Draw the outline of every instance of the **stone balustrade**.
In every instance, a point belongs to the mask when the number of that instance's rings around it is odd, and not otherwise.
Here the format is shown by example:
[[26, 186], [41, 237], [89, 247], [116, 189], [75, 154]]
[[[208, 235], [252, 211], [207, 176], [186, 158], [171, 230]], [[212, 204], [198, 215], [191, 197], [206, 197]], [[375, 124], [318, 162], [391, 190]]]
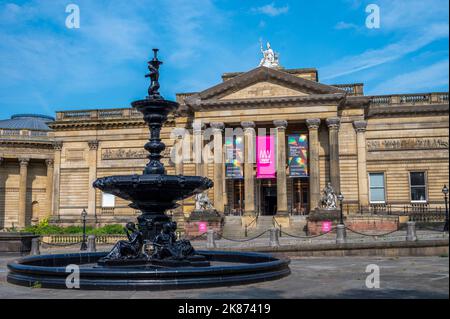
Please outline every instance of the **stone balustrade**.
[[16, 129], [0, 129], [0, 136], [3, 138], [21, 138], [25, 139], [36, 138], [48, 137], [49, 135], [49, 131], [32, 130]]
[[363, 90], [364, 86], [364, 84], [360, 83], [356, 83], [352, 84], [333, 84], [332, 86], [336, 87], [345, 91], [346, 91], [348, 95], [353, 96], [363, 96], [364, 94]]
[[370, 96], [372, 105], [406, 105], [429, 104], [433, 104], [448, 103], [448, 92], [437, 92], [435, 93], [411, 94], [382, 95], [378, 96]]
[[89, 110], [73, 111], [69, 111], [57, 112], [56, 117], [57, 121], [76, 121], [80, 120], [105, 119], [123, 119], [142, 118], [142, 113], [141, 113], [135, 109], [129, 108], [116, 108], [114, 109], [109, 109]]

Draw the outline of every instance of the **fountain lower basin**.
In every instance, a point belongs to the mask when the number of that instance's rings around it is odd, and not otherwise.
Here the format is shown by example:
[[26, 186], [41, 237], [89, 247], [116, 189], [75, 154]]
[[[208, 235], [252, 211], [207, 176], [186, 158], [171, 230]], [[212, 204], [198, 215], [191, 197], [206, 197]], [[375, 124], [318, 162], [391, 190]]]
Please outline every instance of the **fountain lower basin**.
[[106, 252], [92, 253], [81, 253], [46, 255], [26, 257], [8, 264], [9, 271], [7, 281], [13, 284], [29, 287], [39, 286], [45, 288], [67, 289], [66, 279], [73, 270], [67, 270], [67, 265], [78, 265], [80, 270], [80, 289], [91, 290], [152, 290], [189, 289], [207, 287], [227, 286], [247, 284], [278, 279], [290, 275], [289, 260], [285, 259], [279, 259], [267, 254], [243, 252], [197, 251], [197, 254], [202, 256], [212, 264], [208, 267], [183, 267], [177, 268], [152, 265], [138, 265], [122, 267], [106, 267], [97, 265], [97, 261], [106, 255]]

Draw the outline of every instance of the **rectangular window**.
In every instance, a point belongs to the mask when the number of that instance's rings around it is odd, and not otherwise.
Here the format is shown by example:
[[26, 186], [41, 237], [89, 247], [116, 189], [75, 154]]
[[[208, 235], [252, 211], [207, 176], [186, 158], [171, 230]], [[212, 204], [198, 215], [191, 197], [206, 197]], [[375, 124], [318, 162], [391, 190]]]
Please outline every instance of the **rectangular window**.
[[385, 186], [384, 173], [371, 173], [369, 174], [370, 194], [370, 202], [373, 203], [385, 203]]
[[411, 201], [414, 202], [425, 202], [427, 201], [426, 188], [426, 179], [425, 172], [410, 172], [410, 187]]
[[102, 207], [105, 208], [114, 208], [115, 206], [115, 196], [111, 194], [106, 193], [102, 193]]

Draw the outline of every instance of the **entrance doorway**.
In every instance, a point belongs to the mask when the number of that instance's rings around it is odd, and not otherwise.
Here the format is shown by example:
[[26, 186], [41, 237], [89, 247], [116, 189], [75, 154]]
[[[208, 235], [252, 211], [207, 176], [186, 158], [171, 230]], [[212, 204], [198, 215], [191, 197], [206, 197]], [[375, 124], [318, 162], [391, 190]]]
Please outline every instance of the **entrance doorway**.
[[292, 206], [292, 214], [297, 215], [307, 215], [309, 212], [309, 178], [305, 177], [300, 178], [292, 178], [292, 189], [293, 193], [292, 200], [293, 205]]
[[262, 215], [267, 216], [272, 216], [276, 214], [277, 210], [277, 189], [275, 180], [261, 180], [261, 188], [260, 192], [261, 204], [260, 206]]

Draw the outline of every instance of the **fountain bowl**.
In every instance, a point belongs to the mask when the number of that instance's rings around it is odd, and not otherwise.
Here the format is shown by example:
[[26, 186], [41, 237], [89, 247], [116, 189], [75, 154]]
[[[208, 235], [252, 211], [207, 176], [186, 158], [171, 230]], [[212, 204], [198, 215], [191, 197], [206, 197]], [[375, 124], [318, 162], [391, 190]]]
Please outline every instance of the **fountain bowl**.
[[96, 188], [124, 199], [132, 202], [131, 207], [145, 212], [160, 213], [177, 207], [176, 201], [185, 199], [197, 193], [205, 191], [213, 186], [213, 182], [208, 178], [196, 176], [170, 175], [156, 174], [146, 174], [142, 175], [134, 175], [112, 176], [97, 179], [93, 185]]
[[66, 279], [73, 271], [73, 265], [79, 266], [80, 289], [89, 290], [154, 290], [187, 289], [240, 285], [279, 279], [290, 274], [289, 259], [279, 259], [267, 254], [245, 252], [215, 251], [197, 251], [198, 254], [204, 256], [212, 265], [208, 267], [180, 267], [174, 268], [143, 265], [140, 267], [136, 265], [120, 267], [107, 267], [96, 264], [98, 260], [105, 256], [106, 252], [90, 253], [79, 253], [33, 256], [23, 258], [8, 264], [9, 271], [7, 281], [13, 284], [29, 287], [35, 287], [63, 289], [67, 289]]

